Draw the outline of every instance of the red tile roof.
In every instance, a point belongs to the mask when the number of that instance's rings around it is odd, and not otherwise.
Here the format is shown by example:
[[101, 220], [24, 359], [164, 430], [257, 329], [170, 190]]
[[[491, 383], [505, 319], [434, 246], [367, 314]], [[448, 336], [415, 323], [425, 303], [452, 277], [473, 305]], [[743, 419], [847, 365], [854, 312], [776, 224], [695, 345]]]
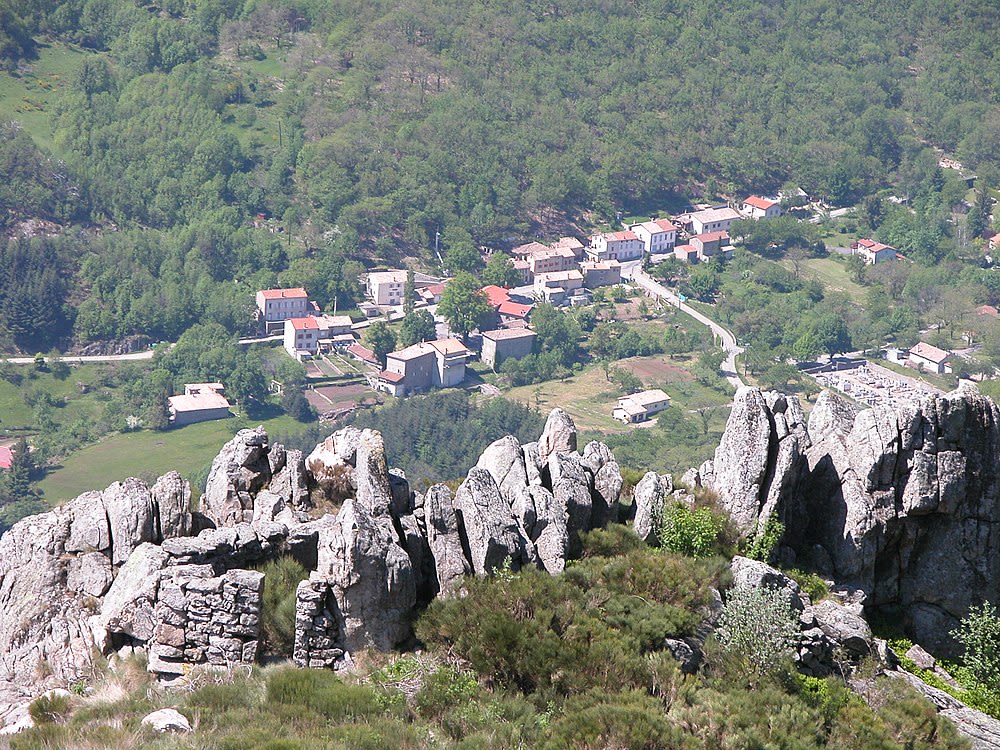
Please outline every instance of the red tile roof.
[[486, 295], [489, 303], [492, 307], [497, 308], [505, 302], [509, 301], [509, 294], [507, 290], [495, 285], [488, 285], [482, 288], [482, 290]]
[[984, 315], [992, 317], [1000, 317], [1000, 311], [997, 307], [990, 305], [985, 304], [976, 308], [976, 313], [980, 315]]
[[717, 231], [700, 234], [693, 239], [697, 239], [704, 243], [710, 243], [729, 239], [729, 234], [725, 231]]
[[629, 230], [615, 232], [606, 234], [606, 238], [610, 241], [620, 241], [637, 240], [638, 238], [636, 234]]
[[383, 371], [378, 374], [378, 379], [393, 383], [398, 383], [403, 382], [405, 375], [389, 371]]
[[512, 317], [523, 318], [527, 317], [530, 313], [534, 306], [533, 304], [523, 304], [507, 300], [498, 306], [498, 310], [500, 314]]
[[288, 289], [276, 289], [262, 290], [259, 292], [265, 300], [300, 298], [306, 298], [308, 293], [302, 288], [290, 288]]
[[13, 462], [13, 453], [10, 447], [4, 446], [0, 446], [0, 469], [10, 469]]
[[910, 353], [917, 356], [932, 362], [939, 364], [951, 356], [951, 353], [929, 344], [925, 342], [920, 342], [910, 349]]
[[660, 219], [653, 222], [663, 231], [668, 232], [673, 231], [677, 231], [678, 227], [671, 222], [670, 220], [666, 219]]
[[317, 330], [319, 326], [317, 319], [311, 316], [306, 316], [308, 317], [294, 318], [289, 319], [289, 322], [295, 330]]
[[745, 199], [744, 204], [765, 211], [773, 206], [777, 205], [777, 201], [773, 201], [756, 195], [752, 195]]
[[346, 351], [352, 355], [364, 361], [375, 364], [378, 364], [378, 359], [373, 351], [360, 344], [353, 344], [347, 347]]

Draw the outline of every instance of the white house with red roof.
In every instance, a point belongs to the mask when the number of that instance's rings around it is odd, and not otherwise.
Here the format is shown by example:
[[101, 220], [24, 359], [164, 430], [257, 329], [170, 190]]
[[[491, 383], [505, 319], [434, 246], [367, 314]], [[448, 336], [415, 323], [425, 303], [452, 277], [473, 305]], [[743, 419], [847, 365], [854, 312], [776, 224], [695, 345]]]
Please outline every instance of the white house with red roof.
[[744, 218], [741, 214], [734, 209], [726, 205], [720, 205], [685, 214], [675, 217], [675, 221], [689, 227], [690, 234], [697, 235], [715, 231], [729, 231], [731, 224]]
[[332, 346], [336, 343], [335, 339], [341, 337], [341, 342], [348, 345], [353, 342], [352, 327], [353, 322], [350, 316], [333, 316], [325, 315], [312, 315], [286, 320], [284, 325], [283, 346], [290, 356], [298, 360], [316, 355], [324, 344]]
[[755, 195], [751, 195], [744, 200], [742, 207], [742, 213], [754, 220], [777, 217], [781, 215], [781, 209], [780, 202], [776, 200]]
[[632, 224], [628, 227], [639, 239], [643, 244], [645, 252], [650, 254], [671, 253], [676, 243], [678, 228], [667, 218]]
[[592, 260], [597, 261], [618, 260], [619, 262], [640, 259], [644, 256], [645, 249], [644, 244], [634, 232], [630, 230], [618, 231], [590, 236], [590, 248], [586, 251]]
[[314, 304], [309, 301], [306, 290], [302, 288], [287, 288], [283, 289], [275, 289], [259, 290], [256, 294], [256, 301], [258, 312], [258, 319], [264, 322], [266, 329], [274, 328], [277, 324], [289, 319], [305, 316], [317, 310]]
[[860, 256], [867, 265], [876, 265], [883, 262], [895, 260], [897, 253], [896, 249], [885, 244], [869, 239], [861, 239], [852, 245], [852, 249], [855, 255]]
[[925, 342], [920, 342], [909, 350], [909, 363], [924, 370], [940, 374], [949, 374], [953, 371], [950, 362], [951, 352], [946, 351]]
[[14, 455], [12, 449], [8, 446], [0, 446], [0, 469], [4, 470], [8, 470], [13, 466]]

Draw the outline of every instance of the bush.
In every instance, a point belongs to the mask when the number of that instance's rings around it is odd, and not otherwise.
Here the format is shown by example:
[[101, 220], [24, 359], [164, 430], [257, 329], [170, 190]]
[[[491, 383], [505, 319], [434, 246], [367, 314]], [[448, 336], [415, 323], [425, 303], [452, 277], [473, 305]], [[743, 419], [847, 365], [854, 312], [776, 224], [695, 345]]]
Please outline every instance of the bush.
[[286, 556], [265, 563], [257, 568], [265, 577], [264, 588], [261, 605], [261, 625], [263, 653], [290, 656], [294, 644], [296, 591], [298, 584], [309, 576], [309, 571], [292, 557]]
[[582, 557], [610, 557], [624, 555], [634, 551], [644, 550], [646, 543], [636, 535], [631, 528], [623, 524], [614, 523], [602, 529], [597, 529], [581, 534], [582, 552]]
[[724, 520], [710, 509], [705, 507], [692, 509], [681, 503], [673, 503], [664, 509], [663, 518], [658, 534], [658, 541], [661, 547], [675, 553], [696, 557], [705, 557], [720, 553], [720, 537], [725, 525]]
[[346, 683], [329, 671], [289, 668], [274, 672], [267, 681], [266, 703], [272, 706], [305, 707], [324, 717], [328, 723], [362, 720], [386, 714], [385, 709], [376, 690], [368, 686], [352, 685]]
[[977, 607], [973, 606], [958, 628], [951, 632], [952, 637], [964, 647], [962, 663], [978, 683], [993, 691], [1000, 691], [1000, 616], [995, 606], [988, 601]]
[[668, 720], [657, 700], [640, 691], [604, 693], [594, 691], [571, 699], [561, 717], [553, 722], [547, 741], [543, 747], [547, 750], [560, 750], [564, 748], [614, 748], [622, 750], [639, 750], [696, 748], [702, 745], [691, 736], [685, 734]]
[[29, 706], [29, 716], [36, 725], [51, 724], [60, 722], [68, 716], [71, 706], [71, 700], [69, 696], [51, 693], [34, 700]]
[[454, 669], [445, 667], [437, 670], [427, 677], [422, 688], [415, 696], [414, 705], [418, 713], [425, 718], [434, 718], [457, 706], [466, 705], [479, 695], [479, 686], [475, 676], [467, 672], [460, 672]]
[[729, 665], [749, 686], [756, 686], [764, 679], [775, 674], [788, 662], [794, 637], [799, 633], [798, 619], [784, 594], [776, 588], [738, 585], [728, 591], [716, 636], [724, 652], [730, 659]]
[[798, 584], [804, 593], [806, 593], [814, 604], [825, 598], [829, 595], [829, 589], [825, 581], [815, 573], [807, 572], [797, 569], [791, 569], [784, 572]]
[[784, 526], [776, 517], [772, 516], [768, 520], [763, 530], [756, 534], [745, 550], [744, 555], [751, 559], [769, 563], [777, 546], [784, 534]]

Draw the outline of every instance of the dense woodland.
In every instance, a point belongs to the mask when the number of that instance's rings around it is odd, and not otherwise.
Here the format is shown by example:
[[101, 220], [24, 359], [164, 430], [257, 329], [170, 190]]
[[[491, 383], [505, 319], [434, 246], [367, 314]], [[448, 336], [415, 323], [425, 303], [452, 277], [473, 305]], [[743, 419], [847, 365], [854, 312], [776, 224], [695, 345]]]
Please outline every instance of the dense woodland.
[[[44, 153], [25, 130], [12, 123], [0, 128], [0, 224], [36, 217], [89, 228], [4, 248], [5, 282], [0, 287], [1, 346], [31, 349], [137, 334], [173, 340], [194, 323], [218, 323], [235, 333], [245, 325], [254, 288], [273, 283], [304, 284], [321, 304], [349, 308], [358, 295], [356, 276], [363, 266], [416, 255], [429, 264], [436, 231], [452, 254], [613, 219], [614, 215], [678, 209], [694, 198], [772, 191], [790, 182], [835, 205], [849, 205], [884, 188], [917, 198], [935, 178], [936, 145], [977, 170], [982, 188], [1000, 182], [1000, 65], [994, 55], [1000, 9], [991, 0], [917, 0], [841, 4], [828, 0], [708, 2], [501, 3], [413, 2], [172, 0], [140, 7], [127, 0], [0, 2], [0, 58], [12, 75], [26, 75], [43, 45], [71, 43], [86, 51], [70, 85], [61, 89], [52, 113], [54, 153]], [[895, 218], [883, 232], [927, 265], [962, 252], [945, 221], [949, 193], [919, 208], [939, 221], [926, 229]], [[248, 219], [259, 213], [275, 218], [285, 234], [248, 229]]]

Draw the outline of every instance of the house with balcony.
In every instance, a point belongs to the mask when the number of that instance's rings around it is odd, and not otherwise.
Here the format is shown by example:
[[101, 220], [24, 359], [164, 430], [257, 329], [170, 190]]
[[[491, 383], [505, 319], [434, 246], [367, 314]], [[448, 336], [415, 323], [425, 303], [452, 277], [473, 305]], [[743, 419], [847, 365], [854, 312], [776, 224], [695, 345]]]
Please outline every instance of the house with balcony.
[[744, 200], [742, 207], [742, 213], [751, 219], [756, 220], [779, 217], [781, 214], [781, 207], [779, 201], [754, 195], [752, 195]]
[[302, 288], [262, 289], [256, 292], [257, 319], [264, 324], [265, 332], [269, 333], [276, 330], [281, 330], [284, 321], [291, 318], [302, 317], [318, 311], [318, 307], [308, 299], [307, 291]]
[[461, 342], [453, 338], [418, 343], [387, 355], [385, 369], [371, 379], [373, 387], [396, 396], [405, 396], [426, 391], [433, 387], [443, 388], [459, 386], [465, 379], [465, 365], [471, 353]]
[[885, 262], [895, 260], [897, 253], [896, 249], [883, 243], [878, 242], [870, 239], [861, 239], [854, 243], [851, 247], [855, 255], [860, 256], [866, 265], [876, 265]]
[[284, 322], [283, 347], [289, 355], [298, 360], [317, 355], [321, 350], [325, 351], [336, 345], [349, 344], [353, 342], [352, 326], [353, 322], [350, 316], [335, 316], [323, 314], [289, 319]]
[[643, 244], [645, 253], [650, 254], [663, 254], [672, 252], [676, 243], [678, 228], [670, 221], [666, 219], [659, 219], [630, 225], [628, 229], [634, 233]]

